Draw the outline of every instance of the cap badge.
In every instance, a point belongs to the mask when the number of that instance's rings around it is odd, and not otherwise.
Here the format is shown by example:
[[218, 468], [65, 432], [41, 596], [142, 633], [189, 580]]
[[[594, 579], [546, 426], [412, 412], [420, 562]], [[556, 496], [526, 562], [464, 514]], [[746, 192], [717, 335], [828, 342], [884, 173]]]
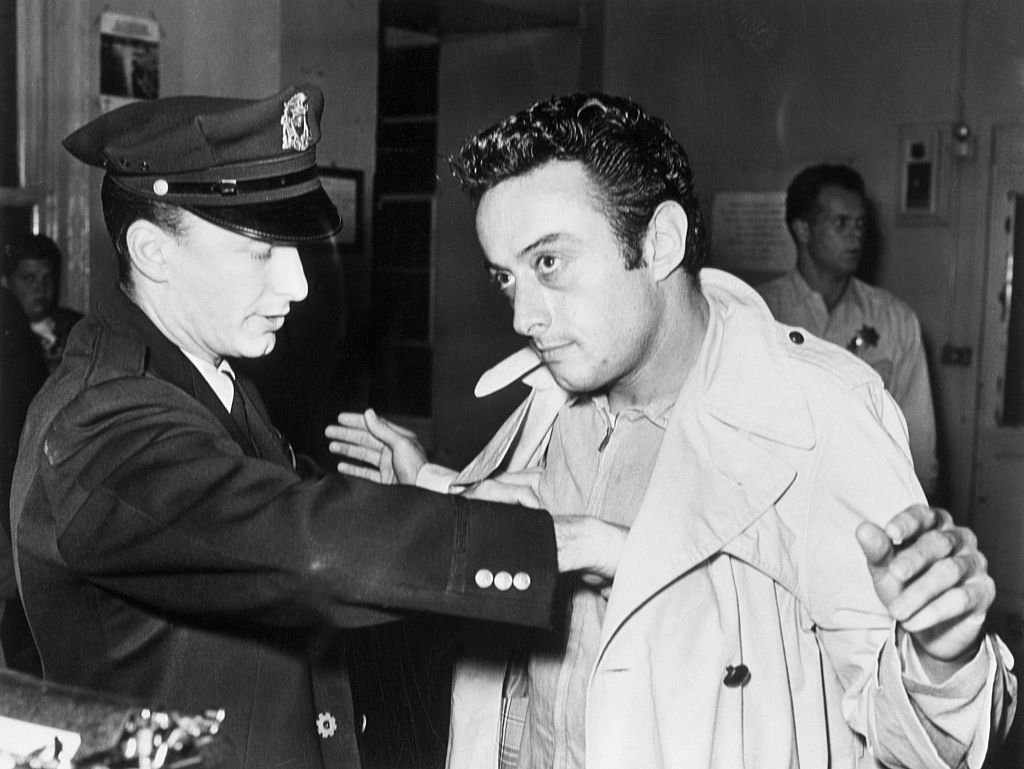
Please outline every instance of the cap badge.
[[304, 151], [308, 149], [310, 144], [310, 133], [306, 118], [308, 108], [306, 94], [299, 92], [293, 95], [284, 105], [284, 110], [280, 122], [282, 126], [282, 149], [292, 149], [298, 151]]

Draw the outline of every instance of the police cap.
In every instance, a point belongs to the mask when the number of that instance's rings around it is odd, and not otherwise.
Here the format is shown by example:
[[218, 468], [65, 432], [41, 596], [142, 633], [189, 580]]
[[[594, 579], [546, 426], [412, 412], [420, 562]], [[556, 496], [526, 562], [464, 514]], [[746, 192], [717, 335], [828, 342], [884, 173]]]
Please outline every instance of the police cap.
[[110, 181], [135, 195], [183, 208], [216, 225], [253, 238], [274, 242], [305, 242], [325, 239], [342, 229], [341, 218], [322, 186], [317, 172], [315, 146], [319, 139], [324, 96], [317, 86], [307, 84], [290, 87], [272, 97], [260, 100], [195, 96], [180, 96], [132, 103], [104, 114], [65, 138], [64, 147], [84, 163], [104, 168]]

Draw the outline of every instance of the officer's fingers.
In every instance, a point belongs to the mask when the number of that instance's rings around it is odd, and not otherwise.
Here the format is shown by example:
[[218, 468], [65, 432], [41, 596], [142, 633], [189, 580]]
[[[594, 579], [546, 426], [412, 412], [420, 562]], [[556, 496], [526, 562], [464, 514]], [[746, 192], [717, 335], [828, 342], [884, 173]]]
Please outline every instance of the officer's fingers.
[[417, 442], [418, 440], [414, 432], [377, 415], [373, 409], [368, 409], [365, 413], [365, 420], [367, 428], [374, 437], [387, 444], [393, 446], [399, 442]]
[[894, 544], [898, 545], [921, 535], [926, 531], [938, 528], [947, 528], [952, 526], [952, 518], [948, 512], [940, 508], [935, 508], [922, 504], [917, 504], [909, 507], [899, 513], [887, 522], [884, 528], [886, 533]]
[[343, 442], [333, 441], [328, 444], [329, 452], [333, 455], [369, 464], [375, 466], [379, 465], [382, 453], [382, 449], [377, 449], [356, 445], [349, 442]]
[[503, 483], [528, 487], [536, 490], [542, 477], [543, 471], [541, 468], [529, 468], [524, 470], [514, 471], [507, 471], [496, 475], [493, 479]]
[[463, 495], [468, 498], [485, 500], [510, 504], [518, 504], [526, 507], [541, 508], [540, 499], [531, 487], [517, 484], [507, 483], [492, 479], [487, 479], [467, 489]]
[[393, 453], [389, 448], [385, 448], [381, 453], [379, 458], [378, 467], [380, 471], [381, 478], [381, 482], [387, 484], [395, 484], [399, 482], [394, 468], [393, 459]]
[[337, 417], [338, 424], [346, 427], [357, 428], [365, 430], [366, 424], [364, 414], [360, 412], [340, 412]]
[[988, 609], [994, 601], [996, 592], [995, 585], [991, 578], [986, 575], [965, 582], [942, 593], [905, 619], [899, 620], [904, 629], [913, 634], [920, 634], [935, 629], [943, 629], [955, 622], [964, 622], [970, 617], [974, 617], [973, 624], [980, 627]]
[[365, 427], [359, 428], [355, 428], [339, 425], [329, 425], [325, 430], [325, 436], [330, 439], [337, 441], [363, 446], [380, 451], [384, 445], [382, 441], [372, 435]]
[[989, 579], [985, 571], [984, 557], [980, 553], [975, 552], [946, 557], [931, 563], [927, 569], [902, 589], [888, 605], [888, 609], [894, 618], [902, 622], [908, 621], [931, 604], [942, 599], [946, 593], [957, 592], [959, 587], [971, 581], [984, 581]]
[[369, 480], [378, 483], [382, 482], [381, 474], [379, 470], [351, 464], [344, 462], [337, 463], [337, 471], [342, 474], [354, 477]]

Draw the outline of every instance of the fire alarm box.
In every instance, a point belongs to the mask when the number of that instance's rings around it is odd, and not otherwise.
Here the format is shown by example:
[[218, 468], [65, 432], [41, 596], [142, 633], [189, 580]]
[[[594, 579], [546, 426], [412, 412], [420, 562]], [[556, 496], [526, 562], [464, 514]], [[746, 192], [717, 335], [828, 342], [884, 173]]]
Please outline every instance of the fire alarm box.
[[900, 156], [898, 209], [897, 221], [906, 224], [931, 224], [946, 222], [948, 199], [949, 129], [945, 124], [914, 124], [900, 126]]

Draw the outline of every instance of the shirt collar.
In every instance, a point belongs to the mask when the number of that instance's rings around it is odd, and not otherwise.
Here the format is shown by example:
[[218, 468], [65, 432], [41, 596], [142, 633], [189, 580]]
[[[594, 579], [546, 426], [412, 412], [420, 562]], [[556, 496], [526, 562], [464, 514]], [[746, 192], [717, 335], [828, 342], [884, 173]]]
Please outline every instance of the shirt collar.
[[204, 379], [210, 386], [226, 410], [230, 411], [234, 395], [234, 383], [235, 375], [232, 368], [226, 359], [222, 359], [219, 365], [215, 366], [210, 362], [182, 349], [181, 351], [196, 368]]

